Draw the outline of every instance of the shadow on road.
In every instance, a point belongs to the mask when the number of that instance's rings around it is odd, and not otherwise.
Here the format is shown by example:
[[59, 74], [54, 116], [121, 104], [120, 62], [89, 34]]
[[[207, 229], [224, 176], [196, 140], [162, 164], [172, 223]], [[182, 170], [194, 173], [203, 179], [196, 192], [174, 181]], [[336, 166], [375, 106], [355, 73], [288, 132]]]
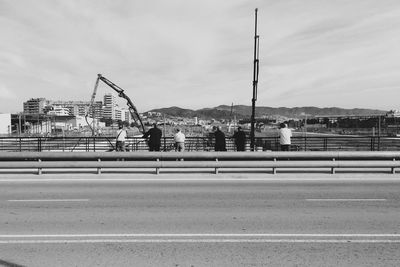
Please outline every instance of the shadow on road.
[[25, 267], [25, 266], [17, 264], [3, 260], [0, 259], [0, 266], [9, 267]]

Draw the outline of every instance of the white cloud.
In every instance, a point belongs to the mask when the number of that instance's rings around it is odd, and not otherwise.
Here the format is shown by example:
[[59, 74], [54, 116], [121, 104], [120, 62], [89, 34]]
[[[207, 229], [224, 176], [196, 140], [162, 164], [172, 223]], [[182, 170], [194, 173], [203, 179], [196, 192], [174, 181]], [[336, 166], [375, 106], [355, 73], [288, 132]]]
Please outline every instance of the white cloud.
[[[31, 97], [45, 97], [51, 99], [89, 99], [97, 73], [101, 73], [125, 89], [140, 110], [168, 106], [180, 106], [188, 108], [208, 107], [220, 104], [251, 104], [254, 8], [259, 7], [260, 60], [259, 97], [257, 105], [274, 106], [313, 105], [378, 107], [384, 109], [398, 108], [395, 100], [399, 95], [393, 88], [400, 83], [400, 76], [395, 72], [399, 68], [400, 54], [398, 47], [400, 40], [400, 3], [396, 0], [341, 0], [331, 1], [309, 0], [256, 1], [248, 0], [217, 1], [213, 0], [201, 1], [173, 0], [126, 1], [122, 0], [79, 1], [75, 0], [0, 1], [0, 82], [13, 88], [14, 100], [4, 103], [5, 108], [14, 109], [22, 106], [22, 102]], [[382, 92], [378, 102], [376, 92]]]
[[18, 96], [14, 93], [15, 91], [9, 88], [8, 89], [5, 85], [1, 85], [0, 83], [0, 100], [5, 100], [16, 99], [17, 97]]

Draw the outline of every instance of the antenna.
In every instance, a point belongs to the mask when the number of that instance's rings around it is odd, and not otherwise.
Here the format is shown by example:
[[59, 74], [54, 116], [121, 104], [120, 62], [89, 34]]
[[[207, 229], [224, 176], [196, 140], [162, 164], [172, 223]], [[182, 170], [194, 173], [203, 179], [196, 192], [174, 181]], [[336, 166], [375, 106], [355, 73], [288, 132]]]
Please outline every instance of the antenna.
[[252, 108], [251, 122], [250, 143], [250, 147], [252, 151], [255, 151], [255, 103], [257, 99], [257, 88], [258, 84], [259, 66], [259, 36], [257, 33], [257, 16], [258, 8], [256, 8], [255, 11], [255, 25], [254, 46], [254, 52], [253, 73], [253, 87]]

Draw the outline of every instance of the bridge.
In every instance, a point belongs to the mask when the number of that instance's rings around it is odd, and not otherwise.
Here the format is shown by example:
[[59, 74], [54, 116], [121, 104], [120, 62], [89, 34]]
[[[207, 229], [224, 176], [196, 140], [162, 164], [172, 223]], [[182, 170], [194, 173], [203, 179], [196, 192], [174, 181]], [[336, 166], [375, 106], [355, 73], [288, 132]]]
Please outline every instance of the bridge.
[[[115, 137], [98, 136], [90, 137], [55, 137], [49, 136], [47, 137], [0, 137], [0, 151], [15, 152], [49, 151], [60, 152], [104, 152], [113, 150], [115, 143]], [[295, 135], [292, 139], [292, 150], [299, 151], [400, 151], [400, 137], [376, 136], [367, 136], [313, 135], [308, 133], [307, 136], [303, 136]], [[185, 147], [187, 151], [213, 151], [213, 141], [211, 137], [186, 137]], [[256, 137], [255, 142], [257, 150], [268, 151], [280, 151], [279, 137]], [[132, 137], [128, 137], [127, 142], [127, 149], [130, 151], [148, 151], [147, 141], [142, 138]], [[163, 137], [161, 144], [161, 151], [170, 151], [174, 149], [174, 142], [172, 137]], [[227, 151], [235, 151], [234, 140], [228, 137], [226, 139]]]
[[249, 171], [270, 172], [274, 174], [284, 169], [297, 170], [311, 169], [334, 174], [338, 171], [348, 170], [362, 172], [373, 170], [377, 171], [395, 173], [400, 167], [400, 152], [377, 151], [373, 152], [351, 152], [347, 151], [325, 152], [277, 152], [108, 152], [83, 152], [79, 153], [53, 152], [0, 152], [0, 171], [16, 171], [27, 170], [34, 171], [39, 175], [48, 170], [55, 169], [66, 170], [75, 172], [82, 169], [100, 174], [107, 171], [120, 172], [142, 172], [149, 169], [152, 173], [158, 174], [167, 169], [178, 172], [183, 169], [195, 172], [211, 171], [216, 174], [220, 172], [240, 172], [245, 173]]
[[398, 232], [400, 176], [396, 171], [400, 166], [400, 151], [333, 151], [311, 151], [215, 152], [211, 151], [167, 152], [132, 151], [128, 152], [54, 152], [48, 151], [0, 152], [0, 262], [0, 266], [133, 266], [196, 266], [200, 265], [221, 266], [363, 266], [400, 266], [400, 236]]

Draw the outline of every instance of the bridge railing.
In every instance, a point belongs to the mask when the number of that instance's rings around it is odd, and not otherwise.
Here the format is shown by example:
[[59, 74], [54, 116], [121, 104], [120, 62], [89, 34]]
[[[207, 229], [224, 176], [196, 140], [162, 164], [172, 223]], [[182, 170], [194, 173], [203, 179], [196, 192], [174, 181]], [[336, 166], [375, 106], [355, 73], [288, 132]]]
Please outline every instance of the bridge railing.
[[[115, 138], [100, 136], [98, 137], [0, 137], [0, 151], [19, 152], [30, 151], [85, 152], [93, 152], [110, 151], [114, 150], [115, 142]], [[400, 137], [392, 137], [362, 136], [358, 137], [340, 136], [312, 136], [308, 137], [304, 136], [296, 136], [292, 138], [292, 150], [297, 151], [400, 151]], [[187, 137], [185, 144], [186, 151], [213, 151], [214, 144], [213, 139], [204, 137]], [[257, 150], [270, 151], [280, 151], [279, 137], [257, 137], [255, 141]], [[142, 138], [128, 137], [126, 144], [128, 151], [144, 151], [148, 150], [147, 142]], [[161, 141], [161, 151], [174, 151], [173, 137], [163, 137]], [[226, 138], [227, 148], [228, 151], [235, 151], [234, 141], [230, 138]]]
[[211, 170], [216, 174], [222, 171], [248, 172], [250, 170], [275, 173], [282, 169], [318, 169], [335, 173], [337, 169], [352, 169], [352, 171], [364, 171], [371, 168], [393, 173], [400, 167], [400, 152], [356, 152], [339, 151], [335, 152], [112, 152], [108, 153], [98, 152], [67, 153], [51, 152], [0, 152], [0, 170], [20, 170], [24, 169], [37, 170], [37, 174], [42, 174], [43, 169], [64, 169], [69, 171], [79, 169], [95, 170], [100, 175], [102, 171], [112, 169], [114, 173], [122, 170], [135, 172], [139, 169], [153, 169], [157, 175], [161, 169], [192, 169], [192, 171], [201, 170]]

